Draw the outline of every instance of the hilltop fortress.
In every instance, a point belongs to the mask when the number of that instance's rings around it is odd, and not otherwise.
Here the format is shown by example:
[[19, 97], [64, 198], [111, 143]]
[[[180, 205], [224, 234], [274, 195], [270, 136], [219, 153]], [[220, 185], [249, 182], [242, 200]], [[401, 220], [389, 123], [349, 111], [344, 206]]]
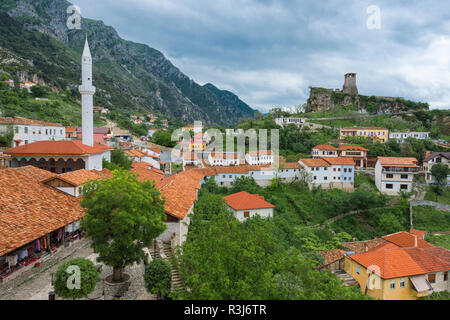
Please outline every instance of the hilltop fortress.
[[346, 73], [344, 84], [342, 90], [338, 89], [329, 89], [318, 87], [310, 87], [310, 96], [307, 102], [306, 112], [317, 112], [329, 110], [339, 105], [341, 106], [348, 107], [352, 106], [357, 108], [361, 113], [387, 113], [387, 114], [405, 111], [429, 110], [428, 103], [410, 101], [400, 97], [368, 96], [359, 94], [356, 82], [356, 73]]

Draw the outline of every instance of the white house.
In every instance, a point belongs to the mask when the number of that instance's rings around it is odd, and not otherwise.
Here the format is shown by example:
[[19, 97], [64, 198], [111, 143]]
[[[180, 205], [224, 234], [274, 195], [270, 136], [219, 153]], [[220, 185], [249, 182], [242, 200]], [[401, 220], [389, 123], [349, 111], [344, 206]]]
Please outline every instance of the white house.
[[274, 210], [275, 206], [272, 204], [265, 201], [263, 196], [255, 194], [251, 194], [245, 191], [233, 194], [224, 197], [225, 201], [234, 215], [238, 220], [242, 222], [249, 218], [257, 215], [263, 218], [273, 218]]
[[154, 155], [154, 152], [150, 153], [144, 151], [149, 149], [142, 150], [132, 149], [134, 150], [129, 150], [125, 151], [125, 152], [129, 158], [130, 157], [133, 161], [134, 162], [144, 162], [149, 164], [153, 167], [159, 170], [161, 167], [159, 154], [158, 156]]
[[391, 195], [398, 195], [400, 191], [410, 192], [412, 191], [412, 187], [414, 175], [419, 172], [420, 168], [417, 164], [417, 158], [393, 157], [378, 157], [375, 167], [375, 183], [379, 191]]
[[339, 153], [339, 157], [346, 157], [351, 158], [354, 160], [356, 168], [363, 168], [367, 167], [367, 161], [368, 149], [365, 148], [360, 146], [342, 146], [337, 149], [338, 153]]
[[300, 159], [299, 164], [307, 173], [310, 177], [309, 186], [321, 185], [323, 189], [336, 188], [350, 191], [354, 189], [354, 174], [355, 166], [354, 162], [351, 158], [331, 157], [326, 158], [312, 159]]
[[274, 160], [273, 154], [271, 150], [260, 150], [256, 151], [251, 151], [246, 154], [245, 159], [248, 164], [253, 165], [258, 165], [271, 164], [275, 161]]
[[[446, 166], [450, 166], [450, 152], [435, 152], [425, 157], [424, 161], [423, 159], [423, 167], [425, 174], [425, 178], [428, 184], [429, 183], [434, 183], [435, 181], [431, 173], [431, 170], [432, 166], [438, 163], [442, 163], [448, 165]], [[447, 181], [449, 185], [450, 183], [450, 174], [447, 178]]]
[[276, 118], [275, 121], [276, 124], [283, 127], [289, 124], [293, 124], [299, 127], [301, 127], [306, 123], [306, 119], [302, 118], [284, 117], [279, 117], [281, 118]]
[[208, 161], [211, 166], [233, 166], [240, 165], [240, 154], [238, 153], [222, 153], [211, 152], [208, 156]]
[[63, 173], [82, 169], [91, 170], [97, 170], [101, 171], [103, 168], [102, 162], [103, 158], [111, 162], [110, 155], [111, 148], [100, 145], [88, 146], [84, 144], [79, 140], [66, 140], [62, 141], [40, 141], [6, 150], [3, 153], [11, 156], [10, 163], [11, 168], [21, 167], [31, 165], [46, 170], [57, 173]]
[[65, 140], [66, 136], [66, 130], [64, 126], [49, 122], [28, 119], [20, 117], [8, 118], [0, 117], [0, 134], [5, 134], [11, 126], [14, 133], [13, 141], [11, 147], [20, 146], [38, 141], [53, 140], [57, 141], [60, 140]]
[[318, 158], [327, 157], [338, 157], [338, 149], [330, 145], [316, 145], [312, 150], [312, 157], [316, 159]]
[[408, 131], [406, 132], [390, 132], [389, 137], [389, 139], [393, 139], [398, 141], [398, 143], [402, 143], [409, 137], [422, 140], [424, 139], [428, 139], [429, 137], [429, 132], [420, 132]]

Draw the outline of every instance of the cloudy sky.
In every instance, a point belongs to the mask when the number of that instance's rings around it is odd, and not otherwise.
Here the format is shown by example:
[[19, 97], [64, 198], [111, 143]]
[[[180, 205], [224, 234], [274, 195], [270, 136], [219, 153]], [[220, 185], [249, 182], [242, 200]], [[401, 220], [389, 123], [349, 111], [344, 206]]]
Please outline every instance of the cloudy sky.
[[258, 0], [73, 0], [71, 2], [79, 6], [84, 17], [101, 20], [106, 24], [113, 26], [124, 39], [146, 44], [159, 50], [187, 75], [200, 84], [211, 82], [220, 88], [232, 91], [252, 107], [265, 111], [275, 106], [290, 106], [303, 104], [309, 96], [309, 85], [330, 88], [342, 88], [345, 72], [356, 72], [359, 92], [367, 95], [398, 96], [413, 100], [429, 102], [432, 108], [450, 108], [450, 1], [430, 0], [366, 1], [332, 0], [328, 1], [290, 0], [280, 1]]

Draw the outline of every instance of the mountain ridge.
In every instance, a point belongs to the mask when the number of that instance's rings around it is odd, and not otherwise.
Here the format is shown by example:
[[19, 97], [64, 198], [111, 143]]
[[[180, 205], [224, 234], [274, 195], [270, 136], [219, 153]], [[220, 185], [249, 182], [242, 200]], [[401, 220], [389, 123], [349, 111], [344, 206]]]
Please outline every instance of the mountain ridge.
[[[159, 51], [149, 46], [122, 39], [114, 28], [106, 25], [100, 20], [81, 18], [81, 30], [69, 30], [66, 25], [68, 15], [67, 8], [72, 4], [65, 0], [5, 0], [0, 6], [0, 10], [4, 11], [27, 31], [43, 33], [58, 41], [55, 46], [61, 45], [68, 61], [61, 63], [57, 60], [47, 61], [44, 69], [74, 69], [66, 75], [66, 86], [75, 91], [79, 83], [79, 63], [75, 55], [81, 55], [84, 42], [85, 32], [88, 32], [90, 45], [94, 64], [94, 82], [99, 91], [95, 98], [95, 104], [127, 111], [147, 111], [159, 113], [186, 121], [201, 120], [208, 124], [232, 125], [242, 117], [253, 117], [255, 111], [232, 92], [218, 89], [214, 86], [201, 86], [184, 74]], [[55, 80], [55, 86], [64, 89], [64, 79]], [[7, 41], [0, 36], [0, 48]], [[28, 56], [19, 56], [25, 60], [31, 60]], [[42, 59], [47, 58], [42, 54]]]

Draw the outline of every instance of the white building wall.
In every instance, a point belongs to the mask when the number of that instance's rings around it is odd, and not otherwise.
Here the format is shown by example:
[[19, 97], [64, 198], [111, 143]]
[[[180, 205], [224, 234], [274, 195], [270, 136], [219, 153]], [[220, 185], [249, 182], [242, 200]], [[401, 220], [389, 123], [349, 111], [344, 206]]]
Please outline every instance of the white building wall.
[[[13, 125], [14, 139], [12, 140], [23, 140], [18, 144], [19, 146], [39, 141], [56, 140], [54, 141], [65, 140], [65, 127], [48, 126], [28, 125]], [[8, 125], [0, 124], [0, 132], [3, 133], [8, 130]], [[13, 141], [11, 147], [15, 147], [16, 145], [14, 141]]]
[[249, 213], [249, 218], [256, 216], [257, 215], [258, 215], [263, 218], [273, 218], [273, 214], [274, 210], [273, 208], [263, 208], [265, 209], [260, 209], [240, 210], [234, 210], [232, 209], [234, 215], [238, 220], [242, 222], [246, 220], [248, 218], [244, 217], [244, 213], [248, 211]]

